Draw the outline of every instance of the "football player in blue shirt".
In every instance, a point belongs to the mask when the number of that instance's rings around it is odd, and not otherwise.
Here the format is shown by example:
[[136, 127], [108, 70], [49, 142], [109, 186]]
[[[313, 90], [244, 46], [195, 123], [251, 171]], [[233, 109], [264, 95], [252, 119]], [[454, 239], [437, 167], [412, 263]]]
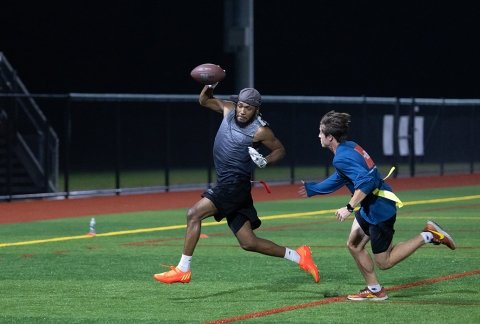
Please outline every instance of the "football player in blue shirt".
[[[352, 213], [355, 217], [348, 240], [348, 248], [365, 280], [367, 286], [358, 293], [348, 296], [348, 300], [384, 300], [388, 298], [384, 288], [380, 285], [374, 270], [374, 265], [383, 270], [390, 268], [409, 256], [426, 243], [443, 244], [454, 250], [456, 246], [451, 236], [435, 223], [429, 220], [422, 232], [406, 242], [392, 244], [397, 208], [402, 206], [400, 199], [393, 193], [391, 188], [382, 178], [373, 160], [365, 150], [355, 142], [346, 140], [350, 122], [350, 114], [330, 111], [321, 118], [319, 136], [322, 147], [329, 149], [334, 154], [333, 163], [336, 172], [321, 182], [306, 182], [299, 188], [299, 194], [304, 197], [328, 194], [346, 186], [352, 195], [347, 204], [336, 211], [336, 218], [340, 221], [345, 221]], [[373, 254], [373, 259], [365, 247], [370, 240]]]

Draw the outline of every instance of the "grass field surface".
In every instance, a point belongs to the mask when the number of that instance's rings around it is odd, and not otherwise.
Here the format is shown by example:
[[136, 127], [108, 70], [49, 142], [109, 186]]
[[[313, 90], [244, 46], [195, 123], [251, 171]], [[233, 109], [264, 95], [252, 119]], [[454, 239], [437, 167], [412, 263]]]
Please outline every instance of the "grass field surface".
[[292, 248], [305, 244], [310, 245], [321, 274], [321, 282], [317, 284], [295, 264], [285, 260], [243, 251], [225, 223], [217, 223], [210, 218], [204, 221], [202, 232], [205, 236], [199, 242], [192, 261], [192, 281], [188, 284], [163, 285], [153, 280], [152, 275], [166, 270], [161, 264], [176, 265], [181, 255], [185, 228], [185, 209], [125, 213], [95, 216], [97, 223], [97, 237], [86, 236], [90, 216], [0, 225], [0, 322], [5, 323], [337, 323], [369, 322], [390, 323], [480, 323], [480, 185], [402, 192], [400, 197], [406, 205], [398, 213], [394, 243], [406, 240], [420, 233], [427, 220], [435, 220], [455, 238], [458, 247], [454, 252], [443, 246], [425, 245], [409, 258], [390, 270], [377, 272], [382, 284], [386, 287], [390, 298], [381, 302], [354, 302], [345, 300], [346, 295], [365, 287], [362, 278], [345, 246], [352, 219], [339, 224], [333, 215], [334, 210], [345, 204], [345, 196], [337, 196], [269, 202], [260, 202], [256, 204], [263, 223], [256, 235]]

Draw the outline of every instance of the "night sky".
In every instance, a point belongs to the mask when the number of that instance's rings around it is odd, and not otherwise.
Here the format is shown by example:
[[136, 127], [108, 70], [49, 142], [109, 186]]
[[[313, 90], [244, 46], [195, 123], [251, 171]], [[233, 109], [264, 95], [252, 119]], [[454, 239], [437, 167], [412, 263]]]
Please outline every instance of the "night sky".
[[[290, 1], [256, 0], [255, 5], [255, 85], [263, 94], [278, 95], [392, 96], [405, 97], [464, 98], [480, 98], [480, 53], [480, 26], [479, 11], [472, 2], [450, 1], [379, 2], [375, 5], [366, 1]], [[0, 49], [14, 67], [31, 93], [101, 92], [118, 93], [198, 93], [201, 87], [190, 78], [190, 69], [201, 63], [217, 63], [227, 70], [227, 78], [217, 92], [233, 94], [234, 54], [224, 52], [223, 35], [223, 0], [186, 1], [44, 1], [2, 0], [0, 4]]]

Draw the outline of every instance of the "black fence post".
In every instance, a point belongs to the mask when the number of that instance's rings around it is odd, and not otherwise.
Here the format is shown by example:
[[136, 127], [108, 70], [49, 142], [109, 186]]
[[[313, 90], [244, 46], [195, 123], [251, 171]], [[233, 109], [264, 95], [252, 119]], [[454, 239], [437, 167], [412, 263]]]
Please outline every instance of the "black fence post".
[[394, 142], [393, 145], [393, 159], [392, 164], [395, 168], [393, 175], [394, 178], [397, 178], [398, 175], [400, 170], [398, 169], [399, 159], [399, 140], [398, 136], [399, 132], [400, 108], [400, 100], [397, 96], [396, 98], [396, 102], [394, 110], [393, 131], [394, 136], [393, 137]]
[[296, 106], [292, 105], [291, 106], [291, 124], [292, 126], [290, 127], [291, 131], [291, 144], [290, 149], [292, 150], [292, 154], [288, 154], [290, 163], [290, 184], [294, 184], [295, 182], [295, 168], [296, 164], [295, 157], [297, 156], [296, 151], [296, 144], [297, 142], [296, 137], [296, 133], [294, 125], [296, 125]]
[[121, 135], [121, 107], [117, 107], [115, 110], [115, 127], [116, 135], [114, 140], [115, 142], [116, 153], [115, 164], [115, 191], [116, 195], [119, 195], [121, 191], [121, 162], [122, 158], [121, 145], [122, 140]]
[[214, 143], [215, 132], [214, 123], [214, 114], [210, 113], [208, 118], [208, 138], [207, 145], [208, 143], [207, 151], [209, 158], [208, 157], [207, 174], [207, 189], [210, 189], [212, 187], [213, 177], [213, 163], [214, 165], [212, 150]]
[[470, 129], [469, 133], [470, 141], [470, 147], [473, 148], [469, 151], [471, 152], [470, 157], [470, 173], [473, 174], [474, 172], [475, 155], [477, 151], [475, 147], [475, 135], [474, 137], [475, 131], [475, 106], [472, 106], [471, 108]]
[[[440, 163], [440, 175], [443, 176], [445, 171], [445, 149], [445, 145], [440, 145], [440, 150], [441, 150], [440, 154], [441, 158]], [[443, 130], [444, 128], [444, 114], [445, 104], [445, 100], [443, 97], [442, 102], [442, 104], [440, 108], [440, 114], [439, 112], [440, 118], [440, 130]]]
[[409, 125], [408, 129], [409, 129], [408, 133], [409, 133], [408, 137], [409, 143], [409, 158], [410, 176], [413, 177], [415, 176], [415, 122], [415, 100], [413, 97], [410, 112]]
[[65, 198], [69, 199], [70, 193], [69, 183], [70, 173], [70, 156], [71, 134], [72, 131], [71, 126], [71, 97], [72, 96], [68, 95], [66, 108], [65, 111], [65, 117], [64, 121], [65, 125], [65, 142], [63, 146], [64, 148], [64, 184]]
[[50, 168], [51, 166], [50, 162], [49, 145], [49, 134], [50, 127], [49, 123], [45, 121], [43, 129], [43, 151], [44, 179], [44, 188], [45, 192], [50, 192], [50, 187], [49, 185], [51, 172]]
[[167, 104], [165, 121], [166, 120], [167, 121], [165, 129], [165, 137], [164, 135], [165, 141], [165, 175], [165, 191], [168, 192], [170, 191], [170, 164], [171, 142], [171, 135], [170, 137], [171, 130], [170, 123], [169, 123], [171, 115], [171, 109], [170, 104]]
[[361, 143], [366, 143], [362, 145], [367, 145], [369, 136], [368, 133], [368, 121], [369, 115], [367, 112], [367, 107], [366, 98], [364, 94], [362, 97], [361, 109], [362, 113], [362, 119], [361, 126], [362, 124], [361, 131]]
[[7, 201], [12, 201], [12, 178], [13, 164], [12, 166], [13, 160], [13, 138], [15, 131], [13, 123], [11, 118], [6, 118], [6, 148], [7, 152], [6, 157], [6, 193], [8, 197]]

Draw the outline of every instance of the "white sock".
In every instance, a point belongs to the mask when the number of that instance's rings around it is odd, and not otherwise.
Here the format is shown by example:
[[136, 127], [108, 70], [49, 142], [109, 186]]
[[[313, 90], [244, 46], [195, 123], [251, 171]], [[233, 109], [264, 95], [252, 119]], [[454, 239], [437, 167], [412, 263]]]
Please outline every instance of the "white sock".
[[368, 289], [373, 292], [375, 293], [380, 291], [381, 290], [381, 286], [380, 284], [376, 284], [374, 285], [368, 285]]
[[177, 266], [177, 268], [184, 272], [186, 272], [190, 270], [190, 265], [192, 257], [193, 256], [187, 256], [183, 254], [182, 255], [181, 259]]
[[298, 264], [299, 264], [300, 260], [300, 256], [296, 251], [289, 248], [286, 248], [285, 254], [284, 258], [288, 260], [290, 260]]
[[423, 238], [425, 243], [429, 243], [431, 242], [433, 238], [433, 234], [430, 232], [423, 232], [421, 233], [420, 233]]

